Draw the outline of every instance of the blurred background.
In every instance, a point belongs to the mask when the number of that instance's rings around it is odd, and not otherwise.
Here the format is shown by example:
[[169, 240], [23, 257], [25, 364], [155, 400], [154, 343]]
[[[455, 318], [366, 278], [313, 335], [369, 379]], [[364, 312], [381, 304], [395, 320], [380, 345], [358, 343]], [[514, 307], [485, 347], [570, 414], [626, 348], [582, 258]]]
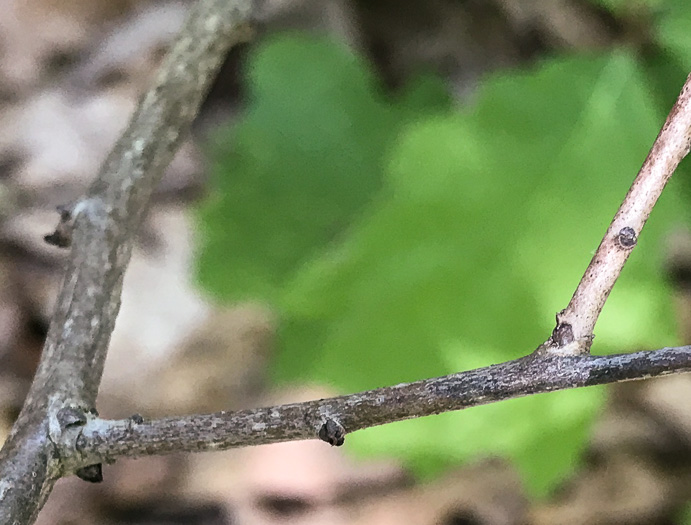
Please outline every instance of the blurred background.
[[[155, 416], [235, 409], [335, 395], [479, 367], [526, 355], [548, 336], [653, 141], [691, 66], [691, 4], [683, 0], [371, 0], [272, 0], [252, 42], [233, 48], [190, 134], [158, 186], [136, 244], [97, 407], [104, 417]], [[544, 395], [357, 432], [339, 449], [315, 440], [217, 453], [122, 461], [104, 468], [105, 483], [95, 486], [73, 479], [61, 480], [38, 521], [42, 524], [341, 524], [346, 525], [691, 524], [691, 375]], [[42, 242], [57, 222], [56, 206], [80, 197], [120, 133], [192, 3], [151, 0], [0, 0], [0, 442], [7, 436], [35, 370], [68, 254]], [[689, 164], [682, 164], [652, 217], [596, 328], [595, 353], [621, 352], [691, 343], [691, 261]]]

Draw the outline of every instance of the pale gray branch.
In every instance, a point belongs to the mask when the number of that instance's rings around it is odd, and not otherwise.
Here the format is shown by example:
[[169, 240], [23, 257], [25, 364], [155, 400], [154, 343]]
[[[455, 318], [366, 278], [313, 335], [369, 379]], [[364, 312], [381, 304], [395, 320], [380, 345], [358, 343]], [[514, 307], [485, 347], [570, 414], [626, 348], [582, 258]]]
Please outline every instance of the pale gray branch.
[[230, 46], [245, 35], [244, 25], [250, 18], [253, 2], [246, 0], [200, 0], [192, 9], [176, 43], [164, 60], [153, 86], [141, 100], [128, 127], [105, 162], [97, 178], [85, 198], [62, 210], [62, 219], [57, 231], [47, 239], [59, 245], [72, 244], [72, 251], [37, 373], [24, 406], [10, 437], [0, 452], [0, 523], [30, 524], [50, 491], [54, 480], [66, 471], [50, 440], [60, 435], [61, 429], [56, 417], [61, 408], [70, 405], [89, 408], [94, 406], [109, 342], [119, 307], [123, 276], [130, 257], [132, 239], [154, 186], [188, 130], [205, 94]]
[[631, 252], [635, 246], [643, 228], [665, 186], [680, 162], [688, 154], [691, 143], [691, 74], [687, 79], [680, 94], [631, 187], [609, 227], [566, 309], [557, 315], [557, 325], [550, 339], [540, 347], [540, 351], [570, 355], [589, 353], [595, 325], [603, 307]]
[[125, 420], [113, 421], [92, 417], [65, 435], [61, 445], [73, 468], [126, 456], [133, 457], [187, 451], [196, 452], [303, 439], [322, 439], [333, 444], [342, 444], [345, 433], [406, 419], [422, 417], [528, 395], [580, 387], [598, 385], [691, 371], [691, 346], [636, 353], [602, 356], [531, 355], [517, 360], [456, 374], [333, 398], [243, 411], [145, 420], [138, 416]]
[[0, 454], [0, 524], [30, 525], [58, 478], [99, 462], [126, 456], [215, 449], [316, 437], [339, 445], [347, 432], [395, 421], [449, 411], [535, 393], [635, 379], [691, 370], [691, 349], [687, 347], [604, 357], [579, 355], [588, 345], [574, 349], [570, 343], [589, 342], [598, 314], [668, 177], [689, 148], [689, 91], [688, 82], [625, 201], [552, 337], [538, 352], [518, 360], [468, 372], [331, 399], [247, 411], [145, 421], [138, 416], [124, 421], [104, 421], [92, 413], [110, 338], [119, 306], [123, 274], [129, 261], [132, 239], [154, 186], [190, 126], [205, 93], [230, 45], [245, 34], [244, 25], [251, 17], [255, 3], [249, 0], [199, 0], [160, 70], [152, 89], [143, 97], [129, 126], [106, 162], [86, 197], [61, 211], [62, 221], [49, 241], [73, 248], [38, 371], [22, 412]]

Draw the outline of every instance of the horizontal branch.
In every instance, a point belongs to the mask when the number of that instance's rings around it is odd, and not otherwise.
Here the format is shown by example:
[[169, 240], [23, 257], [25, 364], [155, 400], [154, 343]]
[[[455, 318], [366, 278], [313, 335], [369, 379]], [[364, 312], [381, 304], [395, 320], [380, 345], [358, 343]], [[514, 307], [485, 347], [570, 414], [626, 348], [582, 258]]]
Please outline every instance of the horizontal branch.
[[250, 410], [147, 420], [137, 416], [124, 420], [107, 420], [88, 416], [61, 444], [72, 468], [128, 456], [132, 457], [190, 451], [222, 450], [237, 447], [316, 438], [338, 445], [342, 444], [345, 433], [393, 422], [451, 411], [529, 395], [580, 387], [598, 385], [691, 371], [691, 346], [604, 356], [567, 356], [535, 354], [509, 362], [441, 377], [333, 398]]

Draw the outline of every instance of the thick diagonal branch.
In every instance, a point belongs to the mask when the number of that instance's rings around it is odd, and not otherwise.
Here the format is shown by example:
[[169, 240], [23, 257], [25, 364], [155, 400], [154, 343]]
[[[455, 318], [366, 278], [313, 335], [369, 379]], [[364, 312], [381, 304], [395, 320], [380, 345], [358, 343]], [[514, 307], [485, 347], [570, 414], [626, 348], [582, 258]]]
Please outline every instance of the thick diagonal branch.
[[124, 272], [129, 261], [133, 237], [154, 186], [175, 152], [196, 114], [203, 98], [230, 46], [247, 32], [242, 29], [252, 13], [253, 2], [249, 0], [200, 0], [192, 9], [176, 43], [164, 60], [153, 86], [142, 99], [127, 129], [103, 165], [97, 178], [85, 198], [62, 210], [61, 227], [48, 239], [60, 245], [72, 244], [72, 251], [37, 373], [22, 411], [8, 440], [0, 453], [0, 523], [30, 524], [50, 491], [54, 479], [63, 474], [64, 468], [49, 438], [60, 434], [57, 412], [67, 405], [94, 407], [109, 342], [120, 304], [120, 294]]
[[[105, 163], [88, 196], [63, 211], [61, 227], [48, 239], [60, 245], [73, 244], [72, 253], [38, 372], [20, 417], [0, 454], [0, 523], [30, 524], [52, 488], [55, 479], [80, 467], [121, 456], [213, 449], [315, 437], [340, 445], [347, 431], [530, 394], [690, 370], [691, 366], [689, 347], [610, 357], [533, 355], [520, 360], [470, 372], [326, 400], [235, 413], [163, 419], [148, 423], [138, 418], [116, 422], [103, 421], [83, 411], [94, 405], [109, 340], [119, 307], [123, 275], [130, 256], [132, 238], [153, 187], [196, 114], [202, 98], [229, 46], [243, 33], [239, 29], [250, 16], [254, 3], [249, 0], [199, 0], [175, 45], [164, 62], [153, 87], [142, 100], [128, 128]], [[684, 90], [643, 169], [653, 173], [636, 182], [615, 221], [622, 222], [613, 241], [609, 232], [602, 244], [615, 241], [628, 250], [635, 241], [664, 183], [650, 183], [646, 177], [667, 177], [688, 150], [688, 87]], [[579, 342], [589, 337], [598, 314], [626, 257], [620, 254], [591, 265], [616, 274], [583, 281], [560, 326], [568, 325]], [[682, 137], [685, 149], [667, 146]]]
[[153, 189], [190, 127], [208, 87], [229, 48], [244, 33], [238, 27], [250, 17], [247, 1], [202, 0], [192, 11], [175, 45], [167, 55], [152, 88], [143, 97], [126, 130], [108, 157], [86, 197], [69, 209], [69, 220], [73, 222], [72, 255], [39, 368], [29, 396], [29, 403], [35, 403], [35, 393], [49, 391], [73, 402], [94, 405], [110, 337], [119, 307], [122, 279], [130, 257], [132, 239]]
[[557, 325], [551, 337], [539, 350], [566, 355], [584, 354], [589, 351], [596, 322], [609, 295], [640, 235], [642, 230], [665, 186], [680, 162], [688, 153], [691, 146], [691, 75], [689, 75], [676, 102], [673, 107], [629, 191], [609, 227], [566, 309], [557, 315]]
[[112, 421], [93, 418], [66, 438], [62, 445], [73, 460], [72, 468], [125, 456], [156, 455], [184, 451], [220, 450], [242, 446], [266, 444], [292, 440], [320, 438], [333, 444], [342, 444], [345, 433], [402, 420], [441, 413], [533, 394], [597, 385], [691, 371], [691, 346], [626, 354], [603, 356], [580, 356], [536, 355], [471, 371], [334, 398], [244, 411], [166, 418], [147, 421], [137, 417], [128, 420]]

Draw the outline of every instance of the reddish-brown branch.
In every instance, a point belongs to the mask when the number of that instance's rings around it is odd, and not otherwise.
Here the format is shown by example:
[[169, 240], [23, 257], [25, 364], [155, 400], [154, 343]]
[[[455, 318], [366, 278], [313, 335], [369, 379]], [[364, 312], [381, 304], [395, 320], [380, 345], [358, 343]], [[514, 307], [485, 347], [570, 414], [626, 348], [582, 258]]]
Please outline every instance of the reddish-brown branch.
[[635, 246], [642, 230], [665, 186], [680, 162], [688, 153], [691, 146], [691, 74], [687, 79], [676, 102], [673, 107], [630, 189], [610, 225], [567, 307], [557, 315], [557, 325], [551, 337], [537, 351], [571, 355], [585, 354], [589, 352], [595, 325], [605, 303], [631, 252]]

